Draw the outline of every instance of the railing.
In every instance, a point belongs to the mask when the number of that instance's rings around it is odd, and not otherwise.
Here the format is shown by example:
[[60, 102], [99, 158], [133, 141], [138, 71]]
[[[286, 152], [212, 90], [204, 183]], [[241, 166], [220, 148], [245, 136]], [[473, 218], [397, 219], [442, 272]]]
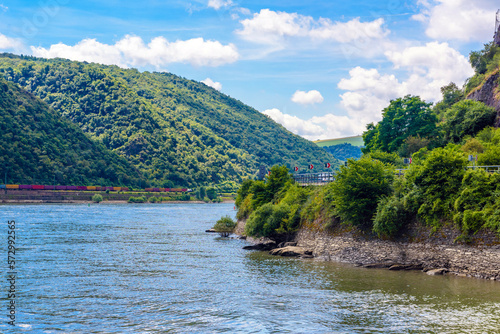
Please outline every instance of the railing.
[[500, 172], [500, 165], [492, 165], [490, 166], [467, 166], [466, 169], [484, 169], [488, 172], [492, 173], [496, 173]]
[[322, 173], [317, 173], [301, 174], [297, 174], [293, 176], [294, 180], [301, 185], [323, 185], [334, 181], [335, 180], [334, 173], [329, 173], [326, 172]]

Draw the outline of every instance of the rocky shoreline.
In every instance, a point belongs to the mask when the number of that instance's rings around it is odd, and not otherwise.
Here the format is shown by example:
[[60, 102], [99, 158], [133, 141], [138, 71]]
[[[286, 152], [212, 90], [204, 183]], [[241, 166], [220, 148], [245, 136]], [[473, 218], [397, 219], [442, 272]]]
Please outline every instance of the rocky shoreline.
[[[458, 232], [451, 228], [445, 228], [438, 233], [430, 233], [430, 230], [414, 229], [400, 240], [392, 241], [379, 239], [372, 236], [367, 236], [357, 231], [339, 229], [335, 231], [316, 231], [303, 228], [297, 234], [293, 242], [277, 245], [270, 240], [246, 238], [255, 245], [245, 247], [245, 249], [266, 250], [272, 255], [287, 256], [293, 256], [301, 258], [313, 258], [317, 260], [341, 262], [367, 268], [384, 268], [390, 270], [418, 270], [430, 275], [452, 275], [500, 281], [500, 243], [497, 236], [491, 233], [481, 233], [475, 236], [470, 244], [458, 244], [454, 242]], [[240, 235], [244, 234], [244, 221], [239, 221], [235, 233]]]

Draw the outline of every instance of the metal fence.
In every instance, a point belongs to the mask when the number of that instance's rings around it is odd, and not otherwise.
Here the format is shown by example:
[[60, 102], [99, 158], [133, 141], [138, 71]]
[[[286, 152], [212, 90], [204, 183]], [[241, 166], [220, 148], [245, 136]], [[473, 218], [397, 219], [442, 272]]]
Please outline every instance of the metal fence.
[[301, 185], [323, 185], [334, 181], [335, 180], [334, 173], [329, 173], [323, 172], [325, 173], [315, 173], [301, 174], [297, 174], [293, 176], [294, 180]]

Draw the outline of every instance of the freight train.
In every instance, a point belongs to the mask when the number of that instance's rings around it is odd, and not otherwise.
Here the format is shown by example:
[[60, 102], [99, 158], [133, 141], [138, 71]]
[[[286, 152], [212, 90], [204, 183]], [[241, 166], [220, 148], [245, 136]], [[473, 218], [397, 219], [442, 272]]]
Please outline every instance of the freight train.
[[[129, 191], [129, 187], [115, 187], [93, 186], [82, 186], [52, 185], [29, 185], [7, 184], [0, 184], [0, 189], [17, 190], [63, 190], [86, 191]], [[143, 191], [150, 192], [188, 192], [192, 191], [191, 189], [183, 188], [147, 188]]]

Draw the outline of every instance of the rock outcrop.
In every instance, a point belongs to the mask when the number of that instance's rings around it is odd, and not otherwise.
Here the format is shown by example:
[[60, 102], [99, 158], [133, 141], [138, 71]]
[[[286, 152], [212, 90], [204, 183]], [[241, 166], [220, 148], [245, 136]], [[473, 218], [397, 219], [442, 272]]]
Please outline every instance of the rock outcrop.
[[498, 127], [500, 126], [500, 93], [498, 90], [498, 86], [500, 74], [497, 70], [485, 80], [484, 84], [470, 93], [466, 98], [469, 99], [482, 102], [491, 107], [495, 108], [497, 111], [497, 118], [495, 122], [495, 126]]

